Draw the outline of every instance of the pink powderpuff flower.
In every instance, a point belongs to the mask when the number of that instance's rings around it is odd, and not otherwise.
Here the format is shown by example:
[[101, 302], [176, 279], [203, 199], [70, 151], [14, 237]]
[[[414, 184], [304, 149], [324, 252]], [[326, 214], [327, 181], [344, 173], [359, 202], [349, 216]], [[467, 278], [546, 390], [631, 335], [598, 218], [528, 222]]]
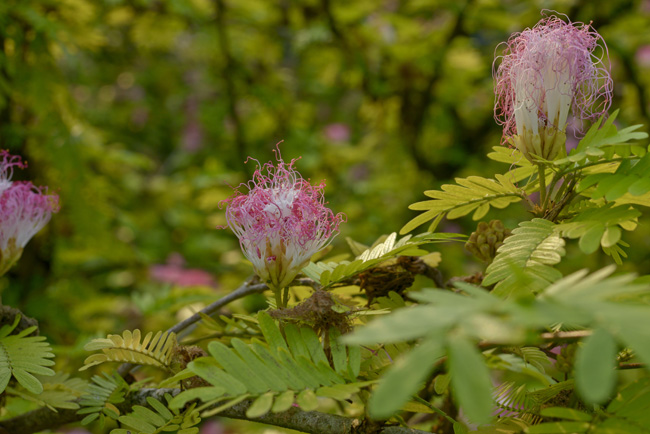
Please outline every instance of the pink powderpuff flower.
[[50, 219], [52, 214], [59, 211], [59, 202], [57, 194], [48, 194], [46, 187], [36, 187], [30, 182], [17, 181], [0, 194], [0, 276], [7, 272], [19, 259], [25, 246], [30, 239], [43, 228]]
[[11, 186], [12, 183], [11, 180], [13, 173], [13, 167], [25, 168], [27, 163], [23, 163], [20, 156], [16, 156], [12, 155], [6, 150], [0, 150], [0, 194]]
[[345, 220], [344, 214], [335, 214], [325, 205], [323, 191], [325, 182], [313, 186], [294, 169], [295, 158], [288, 164], [283, 161], [278, 148], [276, 152], [277, 166], [270, 162], [258, 166], [251, 181], [240, 186], [249, 188], [246, 194], [237, 190], [234, 196], [224, 201], [227, 205], [226, 214], [228, 225], [238, 238], [244, 255], [251, 261], [258, 276], [276, 292], [287, 286], [307, 263], [314, 254], [328, 245], [337, 234], [340, 223]]
[[[570, 108], [575, 119], [593, 121], [606, 113], [611, 103], [613, 83], [611, 79], [609, 65], [604, 67], [603, 58], [608, 57], [607, 47], [602, 38], [589, 24], [567, 22], [555, 16], [544, 17], [534, 28], [513, 35], [504, 45], [503, 54], [495, 59], [495, 64], [500, 59], [500, 64], [494, 73], [496, 101], [494, 111], [497, 122], [502, 125], [504, 142], [512, 142], [531, 162], [539, 158], [551, 161], [564, 150], [567, 119]], [[594, 53], [601, 42], [601, 49]]]
[[323, 132], [326, 138], [331, 141], [336, 143], [347, 142], [350, 138], [350, 130], [349, 126], [343, 123], [333, 123], [328, 125], [323, 128]]
[[159, 282], [173, 284], [181, 287], [202, 286], [216, 287], [216, 282], [211, 274], [201, 269], [193, 268], [185, 268], [185, 259], [179, 253], [172, 253], [167, 260], [167, 264], [157, 264], [150, 267], [150, 277]]

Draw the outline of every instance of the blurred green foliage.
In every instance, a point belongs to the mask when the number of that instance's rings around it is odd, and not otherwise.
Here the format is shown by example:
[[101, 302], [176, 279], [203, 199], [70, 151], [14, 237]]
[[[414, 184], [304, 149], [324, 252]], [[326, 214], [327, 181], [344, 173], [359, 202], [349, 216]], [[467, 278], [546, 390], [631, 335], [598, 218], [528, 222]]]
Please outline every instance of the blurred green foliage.
[[[187, 304], [213, 300], [216, 290], [229, 292], [251, 274], [232, 232], [214, 229], [226, 221], [218, 203], [232, 193], [230, 186], [247, 181], [256, 162], [243, 163], [249, 155], [264, 163], [274, 156], [271, 151], [279, 140], [284, 159], [303, 157], [297, 166], [306, 178], [327, 180], [326, 197], [335, 212], [343, 211], [349, 217], [335, 246], [349, 236], [365, 244], [398, 229], [416, 214], [406, 206], [423, 198], [422, 192], [458, 176], [486, 174], [494, 164], [483, 156], [500, 141], [501, 131], [493, 120], [492, 64], [496, 46], [513, 32], [536, 24], [544, 7], [566, 14], [574, 21], [591, 22], [608, 43], [615, 89], [613, 107], [621, 107], [620, 125], [650, 124], [650, 2], [618, 0], [602, 3], [584, 1], [328, 0], [3, 0], [0, 4], [0, 146], [26, 158], [31, 165], [15, 177], [48, 185], [61, 195], [62, 210], [27, 247], [19, 264], [0, 280], [3, 302], [20, 308], [41, 321], [41, 330], [73, 357], [82, 357], [81, 346], [89, 336], [139, 327], [146, 331], [165, 328], [176, 319], [156, 312], [177, 311]], [[168, 263], [168, 268], [207, 270], [217, 283], [183, 288], [155, 280], [152, 265]], [[441, 266], [452, 275], [479, 269], [460, 248], [449, 248]], [[649, 259], [650, 228], [644, 227], [630, 253], [631, 265]], [[470, 220], [442, 224], [445, 231], [470, 233], [474, 228]], [[610, 263], [609, 257], [595, 255], [589, 260]], [[255, 309], [255, 300], [249, 300], [247, 310]], [[517, 214], [508, 225], [514, 228]]]

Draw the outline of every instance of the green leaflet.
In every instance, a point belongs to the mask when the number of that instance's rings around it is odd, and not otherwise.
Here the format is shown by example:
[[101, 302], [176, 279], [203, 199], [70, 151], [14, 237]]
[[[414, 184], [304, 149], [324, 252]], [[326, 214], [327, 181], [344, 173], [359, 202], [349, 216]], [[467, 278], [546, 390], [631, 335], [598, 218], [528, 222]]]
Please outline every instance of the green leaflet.
[[367, 325], [358, 329], [352, 334], [344, 337], [344, 342], [351, 344], [370, 345], [380, 343], [388, 343], [406, 341], [425, 336], [435, 327], [448, 324], [451, 325], [455, 321], [455, 317], [452, 313], [446, 314], [443, 312], [438, 316], [434, 315], [437, 313], [431, 306], [425, 305], [411, 307], [397, 310], [382, 318], [373, 321]]
[[[285, 338], [274, 320], [265, 312], [260, 312], [258, 316], [260, 327], [267, 341], [267, 346], [254, 339], [250, 344], [237, 339], [231, 341], [232, 348], [214, 340], [207, 346], [211, 357], [198, 358], [189, 363], [187, 370], [211, 383], [213, 387], [199, 387], [181, 392], [169, 403], [172, 409], [182, 408], [186, 403], [198, 398], [205, 403], [200, 409], [204, 415], [214, 414], [247, 398], [253, 399], [253, 403], [249, 408], [249, 417], [258, 417], [270, 411], [275, 412], [285, 411], [295, 400], [303, 409], [310, 410], [318, 406], [315, 390], [320, 394], [341, 400], [347, 399], [351, 394], [368, 385], [355, 382], [360, 370], [360, 349], [356, 347], [348, 348], [339, 341], [339, 332], [335, 329], [329, 330], [329, 345], [334, 368], [330, 366], [321, 342], [313, 330], [289, 324], [285, 326]], [[347, 388], [346, 380], [354, 382]]]
[[306, 411], [310, 411], [315, 410], [318, 406], [318, 401], [316, 396], [314, 392], [310, 389], [305, 389], [298, 394], [296, 398], [296, 402], [302, 409]]
[[299, 328], [294, 324], [289, 323], [284, 326], [284, 331], [286, 338], [288, 344], [294, 357], [303, 356], [310, 359], [310, 352], [308, 347], [306, 343], [301, 336]]
[[[194, 404], [182, 412], [176, 409], [170, 411], [167, 406], [153, 398], [147, 397], [147, 403], [151, 408], [137, 405], [133, 406], [131, 413], [119, 417], [119, 422], [130, 429], [113, 429], [110, 434], [155, 434], [165, 432], [176, 432], [186, 434], [195, 434], [199, 432], [198, 427], [195, 427], [201, 420]], [[169, 404], [173, 401], [170, 395], [166, 393], [165, 398]]]
[[587, 422], [592, 420], [593, 416], [589, 414], [572, 408], [556, 407], [548, 407], [541, 410], [540, 413], [541, 416], [565, 419], [569, 420]]
[[481, 354], [470, 341], [461, 336], [455, 336], [448, 339], [448, 365], [451, 377], [451, 387], [457, 402], [470, 420], [476, 423], [487, 423], [490, 419], [494, 406], [492, 395], [492, 385], [487, 367]]
[[88, 351], [102, 350], [101, 354], [94, 354], [86, 358], [84, 365], [80, 370], [81, 371], [102, 363], [109, 362], [131, 363], [152, 366], [171, 371], [172, 353], [177, 344], [175, 334], [159, 331], [154, 335], [150, 332], [142, 338], [140, 330], [136, 329], [132, 332], [127, 330], [121, 335], [110, 335], [106, 338], [93, 340], [85, 345], [84, 349]]
[[[585, 357], [592, 365], [581, 362], [576, 366], [577, 376], [584, 375], [593, 381], [594, 376], [604, 377], [605, 385], [587, 385], [586, 393], [594, 400], [608, 395], [611, 389], [611, 376], [616, 374], [612, 367], [617, 345], [631, 348], [643, 363], [650, 363], [650, 309], [647, 304], [630, 302], [636, 299], [645, 300], [650, 294], [650, 286], [642, 281], [636, 283], [632, 274], [611, 276], [614, 267], [607, 267], [594, 273], [578, 272], [557, 280], [535, 297], [527, 297], [502, 299], [483, 289], [464, 283], [456, 285], [463, 293], [426, 289], [411, 293], [410, 297], [420, 302], [417, 306], [399, 308], [387, 315], [378, 318], [344, 338], [344, 342], [368, 345], [384, 343], [387, 350], [391, 347], [388, 342], [411, 341], [422, 337], [421, 348], [434, 336], [445, 336], [452, 394], [469, 418], [476, 422], [487, 421], [491, 416], [494, 403], [489, 378], [483, 357], [472, 342], [478, 340], [516, 346], [523, 360], [518, 371], [513, 363], [508, 362], [507, 368], [518, 372], [537, 368], [537, 378], [544, 379], [544, 370], [548, 365], [547, 357], [537, 349], [520, 348], [523, 344], [538, 344], [529, 338], [550, 324], [579, 324], [583, 327], [604, 330], [605, 338], [598, 332], [593, 342], [586, 342], [582, 350], [591, 355]], [[563, 390], [572, 389], [574, 384], [572, 380], [530, 392], [522, 388], [513, 388], [511, 384], [496, 394], [503, 414], [521, 410], [532, 421], [541, 404], [547, 402]], [[399, 391], [401, 385], [413, 394], [417, 389], [409, 389], [405, 385], [418, 383], [407, 375], [416, 370], [429, 371], [435, 363], [435, 358], [415, 357], [404, 362], [406, 367], [401, 373], [389, 371], [382, 381], [391, 381], [391, 387], [384, 390], [378, 387], [379, 405], [373, 397], [371, 404], [379, 406], [378, 414], [384, 416], [396, 407], [391, 405], [388, 390]], [[437, 391], [444, 392], [445, 386], [436, 384]], [[612, 346], [611, 338], [617, 343]]]
[[369, 404], [369, 411], [373, 418], [382, 419], [390, 417], [402, 407], [419, 389], [434, 367], [434, 361], [444, 354], [441, 336], [435, 336], [425, 340], [411, 352], [397, 360], [387, 373], [382, 378], [377, 389], [373, 392]]
[[456, 325], [464, 318], [491, 308], [493, 306], [500, 303], [500, 299], [489, 294], [483, 289], [476, 288], [476, 294], [482, 295], [469, 297], [448, 291], [427, 289], [411, 294], [414, 299], [428, 303], [395, 310], [389, 314], [373, 321], [367, 325], [344, 337], [342, 341], [348, 344], [370, 345], [380, 343], [390, 343], [407, 341], [427, 336], [432, 333], [442, 333]]
[[531, 163], [528, 159], [524, 157], [520, 151], [516, 149], [503, 146], [493, 146], [493, 152], [486, 155], [492, 160], [505, 163], [511, 166], [518, 166], [518, 167], [509, 171], [508, 175], [512, 182], [517, 182], [529, 177], [537, 172], [537, 167]]
[[36, 376], [43, 386], [43, 392], [39, 394], [35, 394], [29, 391], [20, 389], [16, 389], [9, 387], [5, 390], [7, 394], [16, 396], [35, 403], [40, 406], [45, 406], [55, 411], [56, 408], [77, 410], [80, 406], [74, 401], [84, 394], [88, 386], [88, 382], [79, 378], [70, 378], [69, 374], [57, 372], [54, 376]]
[[[239, 354], [241, 358], [245, 360], [249, 367], [255, 372], [264, 372], [267, 367], [261, 359], [255, 354], [251, 348], [239, 339], [232, 339], [231, 344]], [[264, 381], [268, 384], [270, 389], [274, 391], [279, 392], [286, 390], [287, 386], [288, 385], [272, 374], [271, 376], [265, 376]]]
[[619, 392], [614, 400], [607, 406], [607, 411], [614, 414], [617, 418], [629, 421], [644, 427], [650, 427], [650, 414], [647, 410], [650, 406], [650, 379], [646, 377], [628, 385]]
[[294, 401], [295, 396], [293, 391], [287, 390], [276, 397], [271, 410], [275, 413], [286, 411], [290, 408]]
[[526, 432], [535, 433], [559, 433], [564, 432], [569, 433], [580, 432], [640, 434], [646, 434], [650, 432], [647, 427], [650, 426], [650, 414], [647, 410], [650, 406], [650, 379], [645, 378], [626, 385], [609, 404], [605, 412], [591, 414], [584, 411], [568, 408], [552, 407], [541, 410], [543, 416], [564, 420], [553, 422], [549, 422], [529, 427]]
[[329, 332], [330, 348], [332, 358], [334, 366], [336, 372], [340, 374], [344, 374], [347, 370], [347, 358], [346, 347], [341, 343], [339, 339], [341, 335], [337, 328], [330, 328]]
[[246, 362], [236, 355], [233, 351], [223, 344], [213, 340], [208, 346], [209, 352], [227, 373], [234, 377], [239, 379], [250, 393], [257, 394], [264, 393], [270, 389], [270, 385], [266, 383], [262, 376], [255, 372]]
[[604, 198], [608, 201], [613, 201], [628, 193], [634, 196], [640, 196], [650, 191], [650, 154], [648, 154], [637, 160], [625, 160], [620, 163], [617, 169], [614, 173], [598, 173], [587, 176], [578, 184], [577, 191], [580, 192], [594, 200]]
[[218, 386], [212, 387], [204, 387], [194, 388], [184, 391], [183, 393], [176, 396], [169, 402], [170, 408], [183, 408], [187, 403], [197, 399], [199, 399], [204, 402], [212, 401], [222, 396], [226, 393], [226, 389]]
[[302, 327], [300, 330], [302, 341], [307, 349], [312, 360], [317, 364], [321, 362], [328, 364], [328, 361], [324, 351], [321, 343], [313, 329], [306, 327]]
[[324, 262], [311, 263], [303, 269], [303, 273], [309, 277], [319, 282], [325, 287], [350, 278], [387, 260], [401, 255], [416, 256], [423, 256], [430, 252], [419, 248], [420, 245], [462, 240], [467, 237], [459, 234], [441, 233], [426, 233], [413, 237], [409, 235], [397, 240], [397, 233], [393, 233], [380, 239], [371, 247], [364, 251], [354, 261], [346, 261], [323, 263]]
[[259, 396], [249, 407], [246, 412], [246, 417], [251, 419], [259, 417], [269, 412], [273, 404], [273, 392], [269, 392]]
[[27, 336], [36, 330], [35, 326], [23, 330], [17, 334], [10, 335], [20, 321], [20, 316], [16, 315], [13, 324], [1, 326], [0, 332], [0, 393], [4, 391], [13, 375], [19, 384], [32, 394], [40, 394], [43, 390], [43, 385], [34, 375], [52, 376], [56, 373], [48, 367], [54, 365], [52, 349], [44, 336]]
[[[599, 157], [603, 155], [610, 159], [614, 154], [613, 150], [603, 148], [618, 145], [624, 145], [623, 148], [630, 148], [625, 143], [631, 140], [639, 140], [649, 137], [646, 133], [636, 131], [643, 125], [636, 125], [625, 128], [619, 131], [614, 124], [615, 120], [620, 110], [615, 110], [603, 124], [603, 117], [593, 124], [574, 150], [572, 150], [566, 158], [560, 159], [552, 163], [557, 166], [564, 166], [572, 164], [581, 164], [591, 157]], [[630, 153], [616, 149], [617, 153], [626, 155]]]
[[607, 331], [599, 328], [594, 330], [593, 334], [584, 340], [584, 346], [580, 347], [576, 355], [575, 377], [576, 381], [576, 388], [585, 402], [592, 404], [600, 404], [607, 400], [613, 392], [617, 379], [616, 363], [617, 347], [615, 340]]
[[246, 393], [248, 389], [245, 384], [238, 379], [230, 375], [222, 370], [215, 360], [207, 357], [203, 357], [194, 360], [188, 364], [188, 369], [213, 385], [218, 387], [222, 387], [226, 389], [226, 392], [232, 395], [241, 395]]
[[441, 214], [446, 214], [447, 218], [452, 219], [464, 216], [474, 211], [473, 220], [479, 220], [488, 212], [490, 207], [502, 209], [513, 203], [518, 202], [525, 196], [523, 190], [514, 185], [515, 179], [509, 175], [496, 175], [495, 180], [473, 176], [466, 178], [456, 178], [457, 185], [451, 184], [442, 185], [441, 190], [424, 191], [426, 195], [434, 199], [413, 204], [408, 208], [426, 212], [408, 222], [399, 232], [403, 234], [407, 233], [424, 223], [434, 219]]
[[269, 346], [272, 353], [276, 355], [279, 348], [283, 348], [288, 351], [290, 351], [278, 327], [273, 319], [265, 311], [261, 311], [258, 315], [259, 324], [265, 339]]
[[637, 219], [642, 213], [628, 205], [617, 205], [610, 203], [598, 208], [585, 209], [572, 219], [557, 225], [557, 231], [563, 236], [569, 238], [580, 238], [579, 245], [581, 250], [586, 254], [590, 254], [596, 251], [600, 245], [607, 254], [606, 248], [614, 247], [620, 241], [621, 233], [620, 228], [629, 230], [635, 228]]
[[[259, 343], [253, 342], [252, 347], [254, 351], [264, 362], [268, 371], [282, 380], [288, 389], [296, 390], [300, 390], [308, 386], [298, 378], [293, 372], [286, 370], [277, 357], [272, 354], [266, 347]], [[329, 365], [326, 366], [329, 370]]]
[[549, 434], [568, 433], [566, 434], [582, 433], [587, 432], [590, 428], [590, 424], [586, 422], [550, 422], [532, 426], [525, 431], [530, 434]]
[[[517, 229], [512, 230], [512, 235], [506, 238], [503, 245], [499, 249], [494, 261], [488, 266], [482, 285], [486, 286], [498, 284], [493, 293], [506, 297], [524, 288], [528, 288], [530, 292], [537, 292], [561, 277], [560, 273], [549, 265], [558, 264], [565, 253], [564, 247], [565, 241], [557, 235], [556, 225], [549, 221], [542, 219], [534, 219], [529, 222], [522, 222]], [[528, 280], [527, 286], [521, 285], [522, 280]]]
[[[603, 396], [610, 387], [611, 378], [606, 377], [612, 373], [602, 373], [612, 362], [612, 343], [606, 338], [609, 334], [624, 346], [631, 348], [644, 363], [650, 363], [650, 308], [645, 304], [637, 304], [616, 301], [626, 297], [649, 296], [650, 288], [647, 284], [634, 283], [635, 276], [630, 274], [610, 276], [614, 270], [614, 266], [608, 266], [590, 275], [584, 270], [570, 275], [548, 287], [544, 292], [542, 298], [556, 303], [572, 312], [574, 322], [578, 317], [582, 326], [607, 331], [605, 336], [599, 331], [596, 337], [604, 345], [603, 352], [596, 351], [590, 344], [586, 350], [602, 360], [590, 360], [595, 366], [585, 367], [586, 363], [581, 365], [587, 369], [596, 369], [604, 376], [605, 385], [601, 389], [584, 389], [593, 401]], [[568, 318], [557, 322], [572, 321]], [[579, 375], [588, 374], [588, 370]]]
[[79, 403], [81, 407], [76, 413], [81, 415], [86, 414], [87, 416], [81, 421], [82, 425], [86, 425], [96, 419], [100, 419], [100, 425], [103, 426], [103, 421], [106, 416], [116, 420], [119, 416], [119, 411], [114, 404], [122, 402], [128, 386], [124, 380], [120, 376], [115, 373], [111, 375], [104, 373], [103, 376], [96, 375], [92, 377], [92, 383], [86, 387], [86, 393], [80, 397]]

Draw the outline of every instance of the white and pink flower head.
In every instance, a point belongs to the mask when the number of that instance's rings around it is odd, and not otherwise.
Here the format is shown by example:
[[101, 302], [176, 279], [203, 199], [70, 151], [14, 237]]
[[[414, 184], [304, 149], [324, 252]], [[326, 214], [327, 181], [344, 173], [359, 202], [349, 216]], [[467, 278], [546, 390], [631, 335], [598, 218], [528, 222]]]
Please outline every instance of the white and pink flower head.
[[0, 276], [7, 272], [19, 259], [25, 246], [30, 239], [44, 227], [51, 217], [52, 212], [58, 212], [59, 206], [58, 196], [54, 194], [48, 194], [46, 187], [36, 187], [31, 182], [17, 181], [11, 181], [13, 167], [25, 168], [25, 164], [21, 161], [20, 157], [10, 155], [7, 151], [0, 151]]
[[548, 16], [539, 21], [534, 27], [512, 35], [503, 45], [503, 53], [495, 59], [495, 65], [500, 58], [500, 64], [494, 73], [496, 101], [494, 111], [497, 122], [503, 126], [503, 142], [512, 142], [531, 162], [536, 159], [553, 160], [564, 150], [568, 114], [571, 109], [574, 119], [593, 121], [605, 114], [610, 106], [613, 86], [608, 65], [603, 65], [603, 58], [608, 58], [607, 48], [601, 36], [588, 24], [567, 22], [555, 16]]
[[335, 215], [325, 204], [323, 192], [325, 184], [312, 185], [299, 174], [293, 167], [297, 159], [293, 159], [288, 164], [283, 161], [278, 147], [276, 151], [277, 165], [270, 162], [263, 165], [259, 164], [251, 181], [240, 186], [249, 189], [246, 194], [237, 190], [234, 196], [224, 201], [227, 205], [226, 214], [228, 225], [238, 238], [244, 255], [251, 261], [258, 276], [277, 292], [287, 286], [308, 262], [313, 255], [328, 245], [337, 234], [340, 223], [346, 219], [341, 213]]

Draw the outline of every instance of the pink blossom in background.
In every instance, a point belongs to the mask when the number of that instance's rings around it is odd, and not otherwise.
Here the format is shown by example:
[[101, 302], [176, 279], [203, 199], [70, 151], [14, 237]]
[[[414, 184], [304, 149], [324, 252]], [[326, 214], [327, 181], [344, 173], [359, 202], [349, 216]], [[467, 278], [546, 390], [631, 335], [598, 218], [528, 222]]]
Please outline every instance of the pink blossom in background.
[[182, 148], [189, 152], [195, 152], [199, 150], [203, 147], [204, 134], [203, 129], [199, 120], [199, 98], [195, 95], [190, 95], [187, 100], [185, 106], [185, 116], [187, 120], [182, 133]]
[[644, 68], [650, 68], [650, 45], [644, 45], [638, 48], [635, 56], [636, 60], [639, 65], [640, 66]]
[[201, 426], [200, 430], [200, 434], [227, 434], [227, 432], [221, 423], [217, 421], [213, 420], [208, 420]]
[[370, 168], [369, 168], [367, 163], [361, 163], [353, 166], [349, 168], [348, 174], [350, 181], [354, 183], [358, 183], [363, 182], [368, 180], [371, 174]]
[[[555, 158], [563, 147], [567, 120], [570, 110], [576, 119], [594, 121], [606, 113], [611, 103], [613, 85], [608, 65], [603, 65], [603, 59], [608, 58], [606, 45], [599, 34], [589, 24], [566, 22], [554, 15], [541, 19], [535, 27], [514, 34], [503, 46], [503, 54], [495, 58], [495, 63], [500, 60], [500, 65], [494, 70], [496, 100], [494, 110], [495, 118], [503, 127], [503, 141], [511, 141], [530, 159], [531, 154], [548, 160]], [[601, 46], [602, 52], [596, 50]]]
[[194, 268], [184, 268], [185, 260], [179, 253], [172, 253], [167, 260], [167, 264], [160, 264], [151, 266], [149, 271], [151, 279], [158, 281], [158, 282], [171, 284], [183, 287], [196, 286], [205, 286], [216, 287], [216, 282], [212, 275], [205, 270]]
[[323, 132], [325, 136], [329, 141], [336, 142], [345, 142], [349, 141], [350, 137], [350, 130], [349, 126], [343, 123], [332, 123], [324, 127]]
[[43, 228], [51, 218], [51, 214], [59, 211], [59, 197], [55, 194], [48, 194], [47, 187], [36, 187], [31, 182], [21, 181], [12, 182], [13, 167], [26, 167], [21, 161], [20, 157], [10, 155], [7, 151], [0, 151], [0, 275], [6, 273], [19, 259], [24, 248], [31, 238]]
[[335, 215], [325, 204], [323, 191], [325, 184], [312, 185], [293, 168], [297, 158], [288, 163], [283, 162], [279, 150], [276, 150], [277, 166], [270, 162], [263, 165], [259, 164], [253, 175], [253, 180], [239, 186], [249, 191], [244, 193], [236, 189], [234, 196], [224, 201], [227, 206], [226, 213], [228, 225], [237, 236], [244, 255], [251, 261], [258, 276], [276, 290], [281, 289], [290, 283], [298, 272], [307, 264], [312, 255], [328, 245], [339, 232], [338, 228], [345, 216], [340, 213]]
[[640, 11], [645, 14], [650, 14], [650, 0], [643, 0], [640, 5]]
[[143, 128], [147, 123], [149, 119], [150, 115], [148, 108], [141, 106], [134, 108], [131, 114], [131, 123], [139, 128]]
[[182, 133], [182, 145], [183, 149], [189, 152], [195, 152], [199, 150], [203, 147], [203, 141], [204, 137], [203, 130], [199, 122], [195, 120], [191, 120], [185, 127]]

